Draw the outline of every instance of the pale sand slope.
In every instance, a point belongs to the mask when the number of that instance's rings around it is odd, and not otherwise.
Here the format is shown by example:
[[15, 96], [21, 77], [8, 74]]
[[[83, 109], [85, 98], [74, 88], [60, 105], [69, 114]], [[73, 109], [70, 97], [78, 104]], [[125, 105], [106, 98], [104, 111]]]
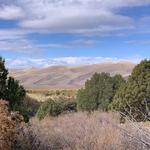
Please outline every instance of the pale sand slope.
[[45, 68], [40, 68], [22, 69], [10, 70], [10, 75], [14, 77], [15, 77], [15, 79], [19, 80], [21, 84], [25, 86], [27, 88], [77, 88], [82, 87], [87, 79], [88, 79], [96, 72], [100, 73], [101, 72], [107, 72], [111, 74], [111, 75], [120, 74], [127, 78], [130, 74], [135, 65], [136, 64], [134, 64], [130, 62], [122, 62], [124, 61], [115, 63], [111, 62], [99, 64], [89, 65], [74, 67], [60, 66], [56, 66]]

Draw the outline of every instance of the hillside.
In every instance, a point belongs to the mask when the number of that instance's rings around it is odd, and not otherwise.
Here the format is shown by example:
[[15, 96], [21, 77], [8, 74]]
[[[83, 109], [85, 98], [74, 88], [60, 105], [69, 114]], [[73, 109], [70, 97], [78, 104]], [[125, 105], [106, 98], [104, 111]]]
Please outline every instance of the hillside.
[[130, 73], [135, 65], [136, 64], [134, 64], [130, 62], [125, 62], [121, 61], [123, 62], [116, 62], [118, 63], [111, 62], [99, 64], [89, 65], [75, 67], [61, 66], [54, 66], [46, 68], [38, 68], [24, 69], [20, 69], [10, 70], [10, 75], [19, 80], [21, 84], [22, 84], [27, 88], [53, 88], [78, 88], [82, 86], [83, 86], [84, 82], [89, 78], [96, 72], [100, 73], [101, 72], [107, 72], [111, 74], [112, 75], [116, 74], [120, 74], [127, 78]]

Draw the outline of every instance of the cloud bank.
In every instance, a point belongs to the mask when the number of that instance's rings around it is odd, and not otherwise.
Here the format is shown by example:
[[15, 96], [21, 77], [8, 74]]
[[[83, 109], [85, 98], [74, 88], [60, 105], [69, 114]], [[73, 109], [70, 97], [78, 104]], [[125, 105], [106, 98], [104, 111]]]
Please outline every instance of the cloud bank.
[[143, 6], [144, 5], [150, 4], [150, 0], [125, 0], [127, 1], [121, 0], [82, 0], [17, 0], [13, 1], [11, 0], [1, 1], [0, 10], [0, 19], [13, 20], [18, 20], [18, 27], [23, 28], [30, 29], [36, 32], [65, 33], [83, 33], [104, 32], [108, 32], [116, 30], [132, 28], [134, 27], [134, 20], [130, 17], [117, 14], [117, 10], [123, 7]]
[[6, 59], [6, 64], [8, 68], [29, 68], [33, 67], [40, 68], [54, 66], [76, 66], [85, 65], [96, 64], [110, 62], [114, 63], [122, 61], [126, 61], [134, 63], [138, 63], [143, 58], [137, 57], [122, 59], [114, 58], [96, 57], [60, 57], [62, 58], [58, 58], [42, 59], [33, 59], [29, 58], [15, 59]]
[[[93, 36], [97, 36], [121, 35], [134, 32], [135, 31], [144, 32], [144, 30], [148, 31], [150, 22], [150, 17], [148, 16], [139, 19], [138, 21], [133, 17], [129, 15], [123, 15], [119, 13], [119, 10], [123, 8], [130, 8], [140, 6], [145, 6], [150, 5], [150, 0], [0, 0], [0, 21], [10, 21], [14, 22], [14, 26], [7, 29], [0, 29], [0, 51], [19, 52], [29, 52], [42, 51], [51, 49], [56, 48], [66, 48], [91, 46], [95, 44], [95, 39], [84, 39], [83, 37]], [[29, 36], [34, 33], [43, 34], [52, 34], [50, 33], [58, 34], [56, 33], [71, 34], [78, 35], [78, 40], [70, 41], [66, 43], [54, 43], [40, 44], [39, 39], [35, 41]], [[143, 24], [147, 24], [148, 25], [143, 27]]]

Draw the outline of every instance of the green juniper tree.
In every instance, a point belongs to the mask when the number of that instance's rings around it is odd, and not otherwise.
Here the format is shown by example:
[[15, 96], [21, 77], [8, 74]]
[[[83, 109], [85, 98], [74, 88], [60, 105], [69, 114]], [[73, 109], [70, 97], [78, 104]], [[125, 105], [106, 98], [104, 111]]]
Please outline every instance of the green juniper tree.
[[28, 119], [27, 116], [27, 112], [24, 110], [23, 105], [23, 101], [25, 97], [26, 93], [25, 88], [24, 90], [23, 86], [20, 86], [18, 81], [17, 81], [13, 78], [12, 77], [8, 77], [8, 71], [5, 67], [5, 61], [1, 56], [0, 59], [0, 99], [3, 99], [9, 101], [9, 105], [11, 110], [15, 111], [19, 111], [25, 118], [27, 122]]
[[91, 78], [91, 79], [86, 81], [85, 86], [85, 88], [80, 89], [77, 94], [77, 104], [78, 110], [87, 111], [91, 111], [98, 110], [107, 111], [108, 109], [109, 104], [111, 103], [114, 96], [116, 92], [121, 85], [121, 84], [125, 82], [121, 75], [117, 75], [113, 77], [111, 77], [109, 73], [95, 73]]
[[24, 86], [20, 86], [18, 81], [11, 77], [9, 77], [7, 81], [7, 87], [6, 94], [6, 98], [9, 102], [10, 107], [13, 111], [14, 110], [18, 107], [22, 105], [24, 98], [26, 93], [24, 88], [22, 87]]
[[8, 71], [5, 67], [5, 61], [1, 56], [0, 58], [0, 98], [3, 99], [4, 99], [6, 95], [6, 91], [7, 87], [6, 85], [7, 83], [7, 79]]
[[59, 115], [60, 113], [61, 115], [62, 109], [60, 105], [58, 105], [60, 104], [51, 99], [46, 100], [48, 101], [43, 102], [39, 108], [37, 113], [37, 117], [40, 119], [42, 119], [47, 116], [54, 116], [54, 117]]
[[127, 83], [119, 89], [115, 96], [112, 104], [111, 105], [112, 109], [122, 112], [123, 114], [133, 118], [137, 120], [138, 121], [145, 120], [149, 120], [150, 114], [150, 60], [144, 60], [134, 68], [132, 73], [131, 76], [129, 76]]

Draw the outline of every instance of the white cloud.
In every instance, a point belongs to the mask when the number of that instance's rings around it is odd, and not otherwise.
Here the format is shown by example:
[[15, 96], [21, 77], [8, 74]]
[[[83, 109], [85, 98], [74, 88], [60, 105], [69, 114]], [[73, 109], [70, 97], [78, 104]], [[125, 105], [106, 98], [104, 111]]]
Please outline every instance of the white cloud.
[[[53, 1], [53, 2], [48, 0], [44, 1], [39, 1], [39, 3], [38, 3], [33, 0], [33, 1], [30, 5], [32, 8], [31, 12], [31, 16], [27, 19], [20, 22], [20, 26], [22, 27], [35, 29], [46, 30], [49, 32], [68, 33], [80, 33], [101, 32], [109, 32], [117, 29], [121, 29], [133, 27], [133, 22], [131, 18], [114, 14], [113, 12], [109, 10], [101, 0], [97, 1], [89, 0], [82, 0], [74, 1], [76, 0], [64, 1], [65, 0]], [[110, 6], [109, 3], [108, 1], [107, 5]]]
[[4, 5], [0, 7], [0, 19], [9, 20], [15, 20], [21, 18], [25, 15], [22, 9], [19, 7], [12, 5], [8, 5], [4, 6]]
[[40, 52], [44, 50], [56, 48], [64, 48], [81, 47], [90, 47], [95, 45], [97, 41], [95, 40], [87, 39], [83, 39], [85, 38], [69, 41], [65, 43], [50, 43], [40, 44], [39, 42], [35, 41], [29, 40], [26, 34], [26, 33], [30, 33], [33, 31], [18, 29], [10, 29], [6, 30], [6, 29], [4, 30], [0, 30], [0, 51], [14, 51], [19, 52], [32, 53], [36, 51], [36, 52]]
[[95, 64], [109, 62], [115, 63], [121, 61], [127, 61], [135, 63], [138, 63], [142, 58], [138, 56], [139, 57], [135, 56], [135, 57], [123, 59], [102, 57], [63, 57], [59, 58], [41, 59], [24, 58], [20, 59], [6, 59], [6, 64], [8, 68], [23, 68], [40, 67], [59, 66], [75, 66], [84, 65]]
[[[136, 24], [133, 18], [126, 16], [119, 15], [117, 10], [123, 7], [129, 7], [145, 5], [150, 4], [150, 0], [0, 0], [0, 19], [9, 20], [15, 20], [17, 24], [16, 29], [10, 30], [0, 30], [0, 50], [11, 51], [26, 51], [28, 52], [38, 50], [38, 51], [43, 50], [50, 48], [60, 48], [76, 46], [93, 46], [96, 42], [93, 40], [86, 39], [81, 39], [81, 37], [77, 40], [72, 41], [64, 44], [60, 43], [37, 44], [36, 42], [30, 40], [27, 36], [30, 33], [74, 33], [86, 35], [99, 35], [108, 36], [113, 34], [118, 35], [123, 35], [123, 33], [118, 31], [124, 31], [124, 29], [136, 29]], [[149, 20], [148, 16], [147, 18], [143, 18], [143, 23], [145, 20]]]
[[67, 47], [67, 45], [51, 43], [49, 44], [38, 44], [34, 42], [27, 39], [21, 38], [23, 39], [17, 39], [13, 40], [15, 39], [5, 40], [0, 40], [0, 51], [14, 51], [12, 52], [16, 51], [17, 52], [32, 53], [36, 52], [37, 55], [38, 51], [40, 53], [41, 51], [53, 48], [63, 48]]
[[150, 4], [149, 0], [111, 0], [18, 0], [14, 1], [10, 0], [6, 0], [6, 2], [2, 1], [2, 3], [0, 11], [0, 18], [7, 19], [12, 19], [21, 18], [19, 22], [20, 27], [25, 28], [31, 29], [37, 32], [55, 32], [72, 33], [103, 32], [107, 32], [129, 28], [130, 30], [134, 25], [133, 19], [125, 16], [117, 15], [116, 10], [122, 7], [129, 7]]
[[[78, 33], [103, 32], [107, 32], [112, 31], [118, 29], [118, 30], [126, 28], [130, 28], [133, 27], [133, 23], [134, 23], [132, 19], [128, 17], [117, 15], [112, 14], [111, 12], [94, 10], [90, 10], [88, 9], [83, 11], [78, 11], [78, 12], [70, 10], [69, 8], [66, 8], [67, 10], [65, 13], [65, 9], [62, 9], [60, 13], [61, 15], [57, 14], [57, 13], [52, 16], [46, 16], [40, 19], [36, 18], [31, 20], [31, 19], [26, 20], [21, 22], [20, 25], [23, 27], [31, 29], [37, 29], [46, 30], [49, 32], [54, 33]], [[64, 10], [65, 14], [63, 14], [63, 12]], [[75, 10], [78, 8], [74, 8]]]
[[18, 37], [15, 38], [17, 39], [4, 40], [0, 40], [0, 51], [10, 51], [15, 52], [28, 53], [32, 53], [32, 54], [36, 52], [36, 53], [40, 52], [39, 53], [44, 51], [45, 50], [59, 48], [59, 49], [64, 48], [83, 47], [81, 48], [86, 47], [90, 47], [95, 45], [95, 41], [93, 40], [76, 40], [66, 43], [54, 43], [42, 44], [38, 44], [33, 41], [31, 41], [27, 39], [21, 38], [23, 39], [18, 39]]
[[31, 33], [31, 31], [19, 29], [15, 28], [17, 29], [0, 29], [0, 41], [3, 40], [7, 40], [5, 41], [10, 40], [14, 40], [15, 42], [16, 39], [20, 39], [25, 38], [28, 33]]

